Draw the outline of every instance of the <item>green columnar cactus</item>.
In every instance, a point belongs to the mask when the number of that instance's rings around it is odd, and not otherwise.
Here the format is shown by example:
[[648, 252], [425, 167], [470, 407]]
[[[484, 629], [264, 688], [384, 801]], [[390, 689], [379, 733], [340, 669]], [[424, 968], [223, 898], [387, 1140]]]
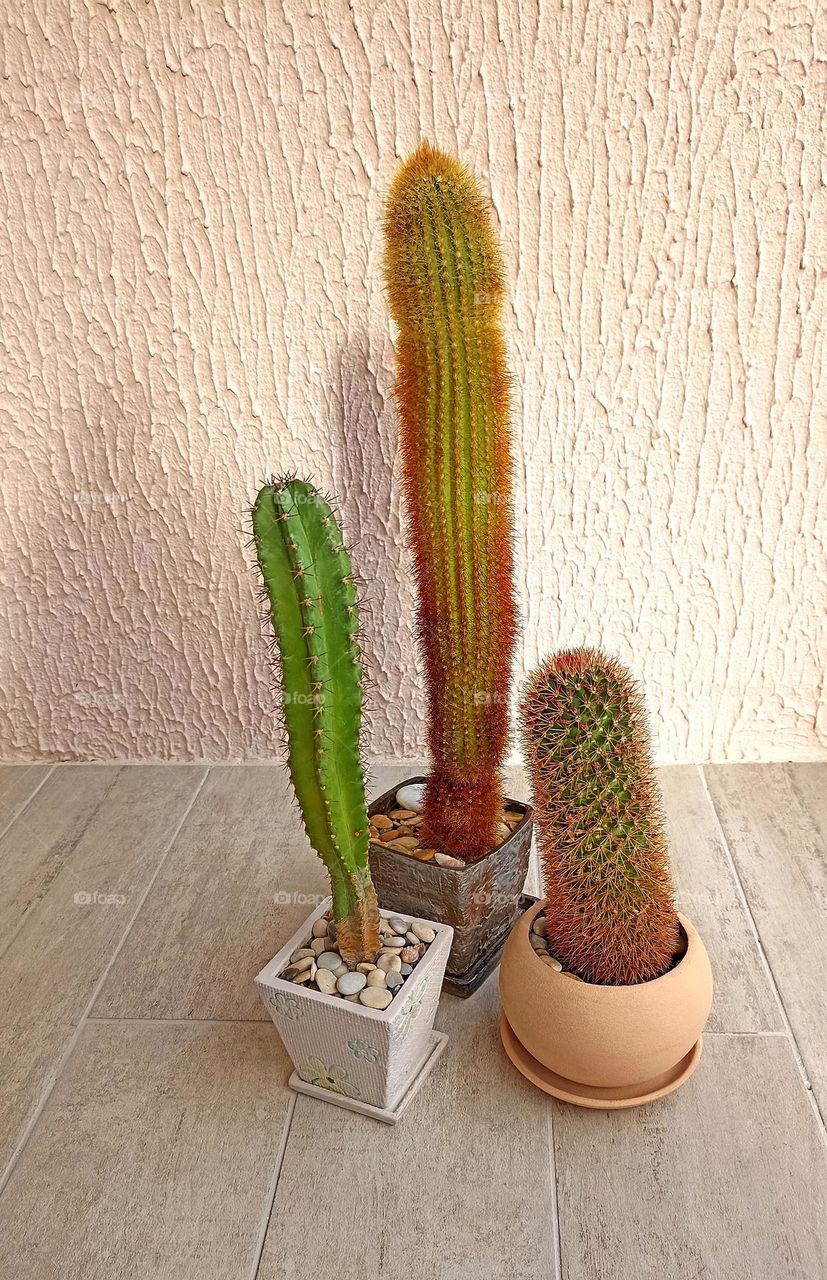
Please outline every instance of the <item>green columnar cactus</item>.
[[508, 739], [508, 695], [516, 626], [512, 565], [511, 461], [507, 369], [500, 313], [504, 291], [502, 262], [488, 209], [475, 179], [458, 161], [424, 144], [400, 168], [389, 195], [386, 216], [385, 276], [393, 317], [398, 325], [396, 394], [399, 408], [403, 480], [411, 531], [418, 591], [418, 633], [424, 660], [429, 710], [428, 729], [433, 765], [424, 796], [423, 837], [444, 851], [473, 861], [495, 845], [495, 829], [502, 802], [500, 768]]
[[308, 482], [288, 477], [263, 486], [252, 511], [254, 539], [279, 656], [290, 775], [309, 840], [329, 870], [340, 951], [346, 963], [373, 962], [379, 950], [379, 915], [368, 865], [368, 832], [364, 780], [359, 751], [362, 705], [362, 668], [358, 637], [358, 605], [351, 564], [331, 507]]
[[545, 910], [549, 947], [566, 968], [589, 982], [623, 985], [648, 981], [668, 970], [679, 947], [679, 924], [673, 900], [660, 798], [652, 767], [643, 699], [626, 668], [595, 650], [582, 649], [558, 654], [546, 661], [531, 679], [522, 707], [523, 745], [531, 776], [547, 906]]

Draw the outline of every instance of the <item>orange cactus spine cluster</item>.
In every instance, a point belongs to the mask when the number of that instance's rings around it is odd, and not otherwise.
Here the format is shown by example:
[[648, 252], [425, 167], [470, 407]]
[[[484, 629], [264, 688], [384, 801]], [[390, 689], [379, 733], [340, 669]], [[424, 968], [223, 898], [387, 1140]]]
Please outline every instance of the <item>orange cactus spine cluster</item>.
[[516, 625], [512, 560], [511, 458], [508, 379], [500, 314], [504, 289], [501, 257], [486, 203], [473, 177], [459, 162], [424, 143], [401, 167], [390, 190], [386, 215], [385, 275], [393, 318], [398, 325], [396, 394], [399, 407], [404, 490], [409, 517], [418, 590], [418, 633], [426, 674], [432, 768], [425, 792], [423, 830], [429, 842], [448, 853], [473, 861], [496, 844], [495, 829], [502, 802], [500, 770], [508, 739], [508, 698]]
[[550, 949], [567, 969], [588, 982], [625, 986], [654, 979], [668, 970], [679, 948], [680, 928], [673, 900], [660, 798], [654, 775], [643, 699], [626, 668], [595, 650], [579, 649], [554, 655], [534, 674], [524, 698], [521, 717], [524, 751], [531, 775], [546, 899], [546, 926]]

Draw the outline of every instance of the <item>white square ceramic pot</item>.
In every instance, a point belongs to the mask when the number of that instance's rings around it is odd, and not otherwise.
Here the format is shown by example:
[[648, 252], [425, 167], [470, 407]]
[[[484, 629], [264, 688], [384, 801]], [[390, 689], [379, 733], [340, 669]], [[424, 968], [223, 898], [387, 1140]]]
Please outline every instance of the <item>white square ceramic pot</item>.
[[[386, 1009], [379, 1011], [288, 982], [276, 976], [288, 964], [290, 955], [309, 939], [314, 922], [329, 911], [332, 899], [324, 901], [254, 980], [300, 1078], [309, 1083], [380, 1108], [394, 1109], [429, 1054], [432, 1043], [431, 1033], [453, 935], [452, 927], [406, 914], [405, 918], [434, 929], [436, 937]], [[380, 911], [388, 919], [401, 913]]]

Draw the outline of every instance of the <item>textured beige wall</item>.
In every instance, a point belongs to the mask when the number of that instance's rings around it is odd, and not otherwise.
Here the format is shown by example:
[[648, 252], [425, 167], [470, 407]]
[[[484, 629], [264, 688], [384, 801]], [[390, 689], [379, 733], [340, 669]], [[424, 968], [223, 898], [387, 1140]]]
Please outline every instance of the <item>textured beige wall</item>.
[[800, 758], [826, 752], [824, 559], [827, 273], [827, 8], [816, 0], [753, 3], [580, 0], [352, 0], [54, 3], [3, 5], [0, 212], [0, 413], [5, 449], [2, 756], [267, 757], [274, 734], [240, 514], [261, 476], [294, 465], [335, 489], [369, 589], [376, 684], [371, 749], [380, 757], [422, 749], [422, 690], [413, 666], [411, 585], [401, 540], [389, 324], [380, 281], [381, 200], [396, 160], [424, 135], [462, 154], [491, 186], [514, 297], [507, 320], [515, 379], [520, 585], [525, 614], [520, 670], [553, 645], [603, 641], [645, 677], [662, 759]]

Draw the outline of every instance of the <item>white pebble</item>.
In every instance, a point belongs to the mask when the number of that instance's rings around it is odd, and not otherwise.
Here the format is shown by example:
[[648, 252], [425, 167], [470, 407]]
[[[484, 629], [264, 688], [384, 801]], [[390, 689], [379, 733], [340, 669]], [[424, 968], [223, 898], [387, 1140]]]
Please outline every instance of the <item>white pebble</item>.
[[403, 935], [407, 932], [409, 925], [407, 921], [400, 917], [393, 917], [388, 921], [395, 934], [399, 935]]
[[449, 868], [464, 868], [466, 864], [463, 860], [458, 859], [437, 851], [434, 856], [434, 860], [439, 866]]
[[323, 951], [318, 957], [317, 963], [319, 968], [334, 971], [342, 965], [342, 957], [338, 953], [330, 951]]
[[426, 926], [415, 922], [411, 924], [411, 933], [421, 942], [428, 944], [434, 941], [436, 935], [434, 930]]
[[312, 935], [316, 938], [324, 938], [328, 931], [328, 921], [322, 917], [314, 922], [312, 929]]
[[392, 991], [378, 987], [368, 987], [359, 993], [359, 1001], [366, 1007], [378, 1010], [382, 1010], [388, 1007], [393, 998]]
[[356, 994], [364, 988], [367, 980], [365, 975], [361, 973], [349, 971], [337, 979], [337, 989], [341, 994], [346, 996]]
[[422, 812], [423, 807], [425, 783], [413, 783], [401, 786], [396, 794], [396, 803], [398, 807], [411, 810], [416, 813]]
[[398, 955], [390, 955], [382, 954], [377, 961], [378, 968], [386, 973], [392, 971], [401, 972], [402, 962]]
[[318, 969], [314, 979], [319, 990], [326, 994], [331, 995], [336, 991], [337, 985], [337, 979], [332, 971], [324, 969]]
[[381, 969], [374, 969], [367, 977], [367, 987], [386, 987], [388, 975]]
[[404, 948], [406, 941], [404, 934], [398, 936], [394, 935], [388, 936], [385, 940], [385, 948]]

